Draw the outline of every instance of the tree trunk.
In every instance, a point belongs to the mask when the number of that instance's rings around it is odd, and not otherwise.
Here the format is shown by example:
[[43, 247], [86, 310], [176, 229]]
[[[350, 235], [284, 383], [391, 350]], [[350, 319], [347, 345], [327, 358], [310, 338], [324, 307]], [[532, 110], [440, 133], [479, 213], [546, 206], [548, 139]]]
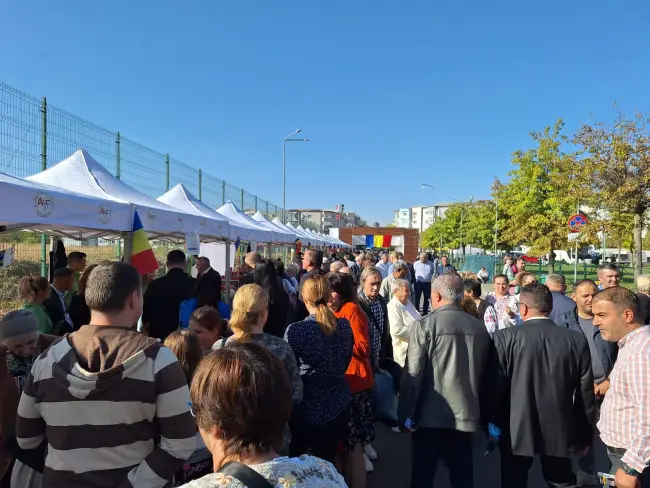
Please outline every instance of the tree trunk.
[[619, 263], [621, 262], [622, 244], [622, 239], [621, 234], [619, 234], [618, 239], [618, 250], [617, 263]]
[[643, 258], [642, 260], [643, 252], [642, 237], [644, 210], [646, 210], [638, 207], [634, 215], [634, 245], [633, 256], [634, 274], [635, 280], [643, 271]]
[[549, 254], [549, 256], [548, 273], [551, 274], [555, 273], [555, 255], [552, 249]]

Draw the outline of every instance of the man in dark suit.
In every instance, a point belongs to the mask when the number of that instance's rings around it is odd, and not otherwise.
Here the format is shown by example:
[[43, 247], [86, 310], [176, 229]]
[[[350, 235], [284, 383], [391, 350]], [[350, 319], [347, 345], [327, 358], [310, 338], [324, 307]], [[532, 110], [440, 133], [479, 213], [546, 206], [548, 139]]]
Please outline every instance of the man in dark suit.
[[577, 309], [575, 301], [565, 295], [566, 287], [566, 281], [564, 275], [560, 274], [549, 274], [546, 279], [546, 285], [551, 292], [553, 301], [552, 310], [548, 318], [557, 325], [579, 331], [580, 329], [578, 322]]
[[51, 319], [53, 326], [52, 334], [60, 336], [73, 331], [72, 321], [68, 313], [67, 304], [65, 300], [66, 293], [70, 291], [74, 284], [74, 273], [72, 269], [66, 267], [55, 270], [53, 276], [53, 281], [50, 286], [50, 296], [43, 301], [42, 305], [45, 311]]
[[197, 279], [203, 282], [209, 282], [212, 287], [213, 285], [216, 289], [221, 290], [221, 285], [222, 279], [220, 273], [212, 268], [210, 262], [209, 258], [205, 257], [198, 257], [197, 259], [196, 266], [198, 274]]
[[191, 296], [197, 281], [185, 272], [186, 258], [185, 253], [180, 250], [173, 250], [168, 253], [166, 266], [168, 271], [166, 275], [153, 281], [147, 288], [144, 297], [142, 321], [150, 336], [163, 340], [172, 332], [178, 328], [180, 304]]
[[522, 326], [498, 330], [493, 337], [496, 354], [488, 375], [491, 379], [489, 420], [502, 430], [502, 437], [499, 444], [501, 453], [501, 480], [503, 488], [519, 488], [527, 486], [528, 471], [536, 454], [541, 456], [542, 469], [549, 486], [576, 487], [576, 476], [572, 470], [572, 447], [583, 453], [592, 444], [596, 410], [590, 352], [587, 341], [583, 333], [557, 325], [548, 318], [553, 306], [553, 297], [546, 285], [530, 284], [521, 290], [519, 309], [524, 322]]

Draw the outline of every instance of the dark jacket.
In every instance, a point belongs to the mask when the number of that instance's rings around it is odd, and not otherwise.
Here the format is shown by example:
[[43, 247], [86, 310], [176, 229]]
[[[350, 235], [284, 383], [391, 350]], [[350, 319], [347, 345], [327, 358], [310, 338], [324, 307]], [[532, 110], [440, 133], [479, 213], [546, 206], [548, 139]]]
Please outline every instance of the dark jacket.
[[596, 410], [590, 352], [585, 335], [557, 325], [547, 318], [527, 320], [522, 326], [498, 330], [492, 338], [497, 352], [488, 372], [491, 379], [490, 394], [490, 420], [503, 430], [502, 443], [511, 448], [515, 455], [532, 457], [537, 453], [555, 457], [570, 457], [569, 449], [574, 445], [587, 446], [592, 444]]
[[399, 398], [398, 422], [401, 426], [410, 417], [417, 427], [453, 429], [464, 432], [475, 432], [482, 427], [482, 401], [488, 378], [486, 374], [492, 347], [489, 335], [482, 322], [463, 311], [458, 304], [445, 305], [413, 324], [410, 335], [408, 351]]
[[284, 289], [280, 278], [278, 278], [278, 283], [270, 299], [268, 315], [264, 328], [264, 332], [283, 339], [286, 328], [289, 322], [290, 305], [288, 296]]
[[219, 272], [211, 268], [208, 271], [198, 276], [197, 275], [197, 280], [201, 282], [201, 284], [208, 284], [216, 289], [221, 290], [222, 278]]
[[[386, 358], [393, 359], [392, 341], [390, 334], [390, 328], [386, 300], [379, 294], [376, 299], [381, 305], [384, 316], [384, 327], [382, 335], [380, 354], [379, 358]], [[369, 327], [376, 331], [379, 329], [370, 310], [370, 302], [363, 291], [359, 291], [358, 296], [359, 304], [368, 318]]]
[[66, 310], [63, 305], [59, 296], [53, 286], [50, 284], [50, 296], [45, 300], [42, 303], [43, 308], [50, 318], [53, 324], [52, 335], [61, 336], [73, 332], [73, 326], [66, 321]]
[[150, 283], [144, 295], [143, 312], [142, 321], [150, 336], [163, 340], [172, 332], [178, 328], [179, 322], [179, 311], [181, 302], [189, 298], [195, 288], [196, 280], [187, 274], [182, 268], [171, 268], [166, 275], [157, 279]]
[[552, 291], [553, 303], [553, 308], [548, 318], [558, 325], [575, 330], [580, 330], [577, 313], [577, 306], [574, 300], [568, 297], [564, 293]]
[[85, 301], [84, 295], [76, 291], [71, 298], [70, 304], [68, 308], [68, 312], [73, 323], [74, 330], [79, 330], [84, 325], [90, 324], [90, 320], [91, 312]]

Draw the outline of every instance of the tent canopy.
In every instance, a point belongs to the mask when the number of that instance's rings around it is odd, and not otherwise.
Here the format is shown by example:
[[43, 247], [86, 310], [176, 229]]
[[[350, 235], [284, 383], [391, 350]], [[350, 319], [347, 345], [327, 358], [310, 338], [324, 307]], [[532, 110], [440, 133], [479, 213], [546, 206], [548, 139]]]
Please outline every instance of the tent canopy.
[[317, 243], [313, 236], [308, 235], [303, 231], [296, 228], [290, 223], [287, 223], [286, 226], [290, 231], [295, 233], [296, 235], [301, 241], [303, 245], [317, 245]]
[[[265, 227], [260, 223], [251, 218], [251, 217], [243, 212], [230, 201], [227, 201], [224, 205], [216, 210], [217, 212], [236, 224], [257, 231], [256, 236], [249, 239], [255, 241], [257, 238], [257, 242], [277, 242], [274, 232]], [[240, 239], [245, 240], [242, 236], [239, 236]]]
[[182, 212], [204, 217], [210, 220], [210, 225], [213, 229], [213, 232], [219, 236], [217, 237], [230, 238], [230, 221], [222, 215], [211, 209], [200, 201], [181, 184], [178, 184], [161, 196], [156, 200]]
[[304, 229], [300, 224], [297, 228], [297, 229], [302, 231], [306, 234], [310, 236], [314, 239], [316, 245], [321, 246], [325, 245], [324, 244], [324, 240], [323, 239], [318, 237], [314, 232], [307, 229]]
[[133, 205], [138, 211], [145, 231], [159, 237], [183, 237], [185, 231], [196, 231], [204, 235], [209, 235], [210, 231], [207, 219], [175, 210], [167, 205], [147, 196], [127, 185], [114, 176], [96, 161], [87, 151], [80, 149], [67, 158], [48, 169], [26, 178], [31, 181], [58, 187], [71, 192]]
[[131, 230], [133, 223], [129, 205], [111, 200], [92, 197], [78, 194], [54, 187], [37, 183], [0, 173], [0, 204], [4, 210], [0, 219], [0, 226], [4, 227], [4, 231], [23, 229], [37, 229], [48, 233], [57, 234], [77, 239], [105, 235], [115, 231], [122, 232]]
[[258, 211], [251, 217], [256, 221], [268, 228], [270, 230], [275, 232], [278, 237], [279, 241], [278, 242], [290, 244], [290, 243], [294, 243], [296, 238], [294, 233], [277, 226], [272, 222], [267, 219], [261, 212]]

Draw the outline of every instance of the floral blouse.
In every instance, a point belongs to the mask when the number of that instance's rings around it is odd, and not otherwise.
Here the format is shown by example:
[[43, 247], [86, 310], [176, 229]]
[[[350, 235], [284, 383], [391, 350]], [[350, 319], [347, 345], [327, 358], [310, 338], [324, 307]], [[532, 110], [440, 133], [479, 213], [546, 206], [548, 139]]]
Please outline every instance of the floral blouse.
[[[348, 488], [343, 478], [336, 470], [332, 464], [319, 458], [307, 455], [303, 455], [298, 458], [281, 457], [268, 462], [256, 465], [248, 466], [260, 474], [275, 488]], [[240, 481], [230, 475], [222, 473], [212, 473], [184, 485], [180, 488], [247, 488]]]

